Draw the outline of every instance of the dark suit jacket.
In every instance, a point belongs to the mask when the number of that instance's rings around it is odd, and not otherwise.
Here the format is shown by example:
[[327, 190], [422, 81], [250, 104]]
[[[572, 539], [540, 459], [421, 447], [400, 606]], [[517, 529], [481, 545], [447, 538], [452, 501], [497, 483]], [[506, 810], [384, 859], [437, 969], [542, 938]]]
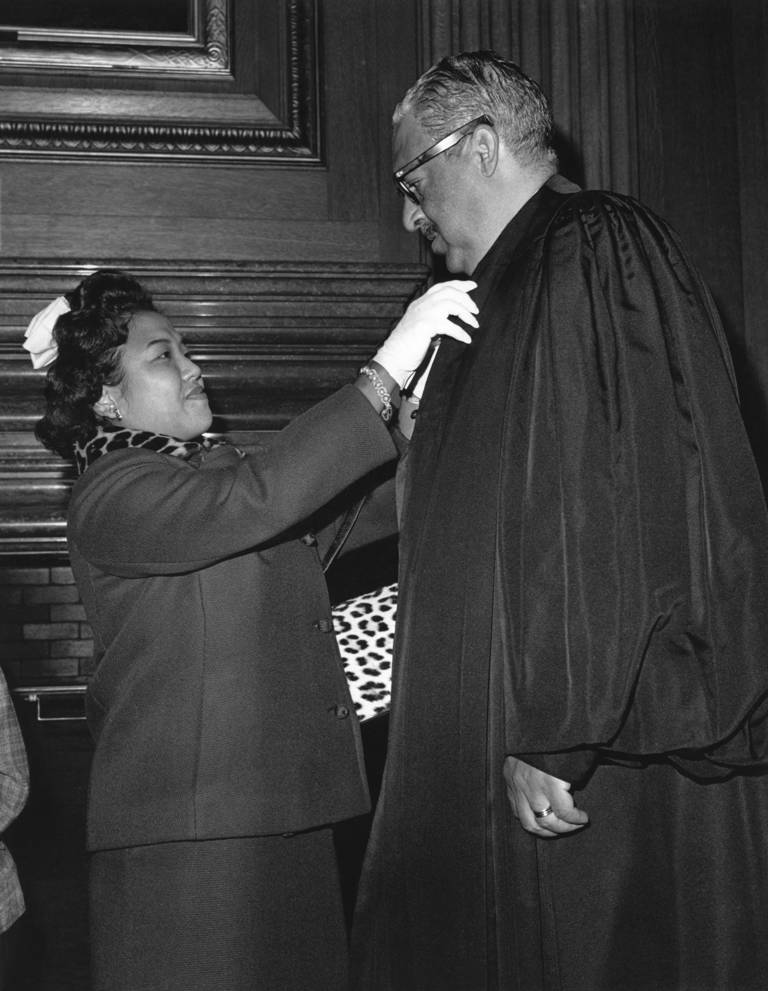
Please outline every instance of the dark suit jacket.
[[359, 391], [350, 385], [298, 418], [255, 455], [242, 458], [233, 447], [214, 447], [198, 465], [140, 448], [106, 454], [91, 466], [74, 486], [67, 533], [73, 568], [94, 635], [98, 663], [88, 691], [88, 718], [96, 741], [88, 810], [88, 847], [102, 849], [170, 841], [294, 832], [364, 813], [369, 806], [359, 734], [333, 633], [326, 586], [315, 542], [302, 539], [310, 515], [357, 479], [396, 457], [396, 449], [385, 426]]

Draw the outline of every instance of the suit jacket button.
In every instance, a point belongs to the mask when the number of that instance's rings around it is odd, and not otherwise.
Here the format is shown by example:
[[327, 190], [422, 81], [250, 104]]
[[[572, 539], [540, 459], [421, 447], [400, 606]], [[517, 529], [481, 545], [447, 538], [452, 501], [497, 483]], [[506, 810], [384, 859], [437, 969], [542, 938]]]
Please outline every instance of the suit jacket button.
[[333, 627], [332, 621], [329, 619], [320, 619], [315, 621], [313, 625], [316, 630], [322, 633], [327, 633], [332, 631]]
[[350, 710], [348, 706], [342, 704], [335, 706], [335, 713], [338, 719], [346, 719], [350, 714]]
[[302, 543], [307, 546], [317, 546], [317, 540], [314, 534], [310, 532], [304, 535], [299, 538]]

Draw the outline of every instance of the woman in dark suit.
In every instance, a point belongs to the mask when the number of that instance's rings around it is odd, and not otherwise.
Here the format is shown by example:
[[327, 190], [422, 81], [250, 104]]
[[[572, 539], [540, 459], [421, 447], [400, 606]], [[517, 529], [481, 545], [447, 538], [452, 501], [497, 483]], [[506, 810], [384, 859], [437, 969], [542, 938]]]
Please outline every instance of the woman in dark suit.
[[333, 633], [321, 557], [334, 528], [311, 533], [311, 517], [352, 483], [397, 457], [388, 422], [392, 400], [437, 333], [469, 340], [448, 318], [451, 313], [476, 326], [466, 283], [443, 283], [415, 302], [358, 379], [298, 418], [252, 455], [201, 438], [213, 420], [199, 368], [188, 357], [180, 336], [139, 283], [123, 273], [97, 272], [34, 318], [25, 344], [37, 367], [47, 367], [47, 410], [36, 431], [44, 444], [65, 456], [74, 455], [79, 471], [69, 506], [68, 540], [72, 566], [94, 636], [96, 666], [87, 694], [87, 714], [95, 742], [88, 806], [93, 991], [252, 991], [336, 991], [346, 986], [346, 938], [330, 824], [368, 811], [368, 802], [359, 734]]

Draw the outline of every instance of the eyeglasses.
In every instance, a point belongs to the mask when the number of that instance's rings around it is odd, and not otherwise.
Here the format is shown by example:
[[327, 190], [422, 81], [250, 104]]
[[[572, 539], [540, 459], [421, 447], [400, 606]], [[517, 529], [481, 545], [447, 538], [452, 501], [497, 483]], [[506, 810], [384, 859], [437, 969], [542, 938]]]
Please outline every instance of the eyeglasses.
[[438, 141], [421, 154], [393, 173], [393, 180], [399, 191], [413, 202], [418, 205], [420, 200], [413, 185], [405, 181], [405, 176], [414, 171], [422, 165], [459, 143], [466, 135], [482, 124], [493, 126], [493, 122], [487, 115], [481, 115], [453, 131]]

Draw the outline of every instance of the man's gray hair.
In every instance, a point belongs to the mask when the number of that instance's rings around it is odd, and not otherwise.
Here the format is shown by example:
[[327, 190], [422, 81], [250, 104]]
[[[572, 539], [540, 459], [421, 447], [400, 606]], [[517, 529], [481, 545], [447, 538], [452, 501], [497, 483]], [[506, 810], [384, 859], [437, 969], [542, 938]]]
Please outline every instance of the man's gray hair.
[[504, 143], [522, 164], [556, 167], [557, 156], [552, 146], [553, 122], [550, 104], [540, 87], [515, 64], [491, 51], [476, 51], [446, 57], [426, 71], [407, 92], [394, 111], [393, 123], [398, 123], [406, 114], [411, 114], [425, 130], [437, 140], [458, 127], [483, 114], [489, 116]]

